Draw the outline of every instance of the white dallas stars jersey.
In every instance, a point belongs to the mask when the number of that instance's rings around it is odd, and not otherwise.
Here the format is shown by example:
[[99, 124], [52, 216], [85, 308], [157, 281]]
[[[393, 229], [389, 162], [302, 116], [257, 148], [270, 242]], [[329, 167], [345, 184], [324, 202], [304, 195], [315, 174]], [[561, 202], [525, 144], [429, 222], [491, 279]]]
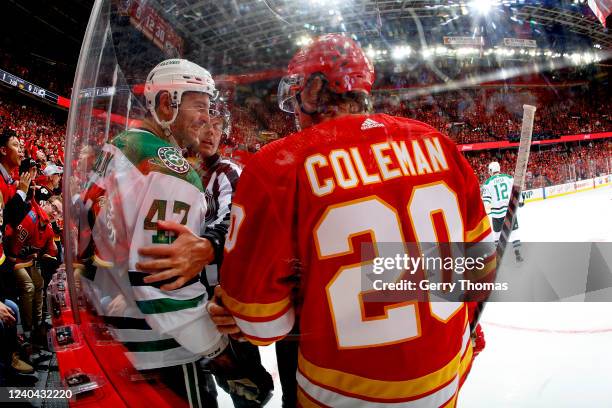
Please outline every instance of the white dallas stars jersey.
[[490, 215], [494, 218], [502, 218], [505, 216], [511, 194], [513, 183], [513, 178], [506, 174], [496, 174], [486, 180], [482, 188], [482, 193], [483, 203], [491, 205], [491, 210]]
[[145, 246], [169, 244], [175, 238], [157, 230], [157, 220], [177, 221], [199, 234], [204, 224], [206, 205], [202, 186], [198, 176], [177, 148], [147, 131], [132, 129], [121, 134], [105, 145], [96, 163], [94, 174], [83, 196], [79, 236], [79, 257], [84, 264], [83, 285], [99, 314], [109, 326], [116, 339], [125, 345], [128, 357], [137, 369], [148, 369], [177, 365], [197, 360], [205, 355], [210, 356], [222, 351], [226, 338], [219, 333], [205, 310], [207, 299], [206, 290], [197, 278], [182, 288], [172, 291], [162, 291], [159, 284], [147, 284], [142, 280], [147, 274], [136, 270], [136, 263], [141, 260], [138, 249]]

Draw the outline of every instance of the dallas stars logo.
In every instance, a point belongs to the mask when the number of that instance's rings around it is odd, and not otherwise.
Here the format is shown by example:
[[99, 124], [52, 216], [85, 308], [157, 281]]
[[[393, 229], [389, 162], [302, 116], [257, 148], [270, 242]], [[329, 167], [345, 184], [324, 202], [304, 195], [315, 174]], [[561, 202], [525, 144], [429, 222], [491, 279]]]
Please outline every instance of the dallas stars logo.
[[158, 156], [165, 166], [177, 173], [181, 174], [189, 172], [190, 166], [187, 161], [177, 149], [173, 147], [160, 147], [157, 152]]

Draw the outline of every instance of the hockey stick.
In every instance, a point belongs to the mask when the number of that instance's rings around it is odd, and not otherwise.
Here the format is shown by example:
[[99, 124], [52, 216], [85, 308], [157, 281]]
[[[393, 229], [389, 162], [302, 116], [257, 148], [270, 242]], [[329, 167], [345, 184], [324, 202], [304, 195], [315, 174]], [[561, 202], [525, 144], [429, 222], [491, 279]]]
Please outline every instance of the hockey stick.
[[[524, 186], [525, 178], [531, 145], [534, 117], [536, 109], [533, 105], [523, 105], [523, 116], [519, 148], [515, 168], [513, 185], [507, 211], [504, 218], [499, 240], [496, 251], [497, 253], [497, 269], [499, 270], [516, 217], [516, 213], [519, 203], [520, 194]], [[479, 321], [488, 298], [478, 302], [471, 325], [473, 333]]]

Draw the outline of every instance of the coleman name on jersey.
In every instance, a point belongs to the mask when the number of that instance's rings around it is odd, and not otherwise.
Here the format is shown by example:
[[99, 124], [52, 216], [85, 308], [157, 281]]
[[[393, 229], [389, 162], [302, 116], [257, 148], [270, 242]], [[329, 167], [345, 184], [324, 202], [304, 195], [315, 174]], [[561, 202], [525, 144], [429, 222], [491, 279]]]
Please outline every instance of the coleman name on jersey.
[[[400, 177], [420, 176], [426, 174], [436, 173], [448, 170], [447, 160], [438, 137], [432, 137], [409, 141], [393, 141], [370, 144], [368, 153], [354, 147], [333, 150], [326, 155], [318, 153], [307, 157], [304, 164], [313, 195], [320, 197], [330, 194], [338, 187], [345, 189], [349, 189], [357, 186], [378, 183]], [[368, 160], [371, 156], [375, 160]]]

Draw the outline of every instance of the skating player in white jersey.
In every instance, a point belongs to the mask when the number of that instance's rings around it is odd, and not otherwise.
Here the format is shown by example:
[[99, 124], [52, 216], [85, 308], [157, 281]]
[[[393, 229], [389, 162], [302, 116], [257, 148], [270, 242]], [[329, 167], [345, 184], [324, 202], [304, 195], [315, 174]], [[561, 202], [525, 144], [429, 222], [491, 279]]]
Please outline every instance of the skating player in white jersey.
[[[493, 229], [494, 230], [496, 243], [499, 239], [503, 224], [503, 221], [507, 211], [513, 184], [513, 179], [509, 174], [500, 173], [500, 164], [497, 162], [491, 162], [488, 167], [490, 176], [485, 182], [482, 188], [482, 196], [486, 211], [491, 216]], [[518, 222], [518, 217], [516, 217], [514, 223], [510, 237], [517, 262], [522, 262], [523, 260], [520, 250], [521, 245]], [[519, 205], [523, 206], [522, 200]]]

